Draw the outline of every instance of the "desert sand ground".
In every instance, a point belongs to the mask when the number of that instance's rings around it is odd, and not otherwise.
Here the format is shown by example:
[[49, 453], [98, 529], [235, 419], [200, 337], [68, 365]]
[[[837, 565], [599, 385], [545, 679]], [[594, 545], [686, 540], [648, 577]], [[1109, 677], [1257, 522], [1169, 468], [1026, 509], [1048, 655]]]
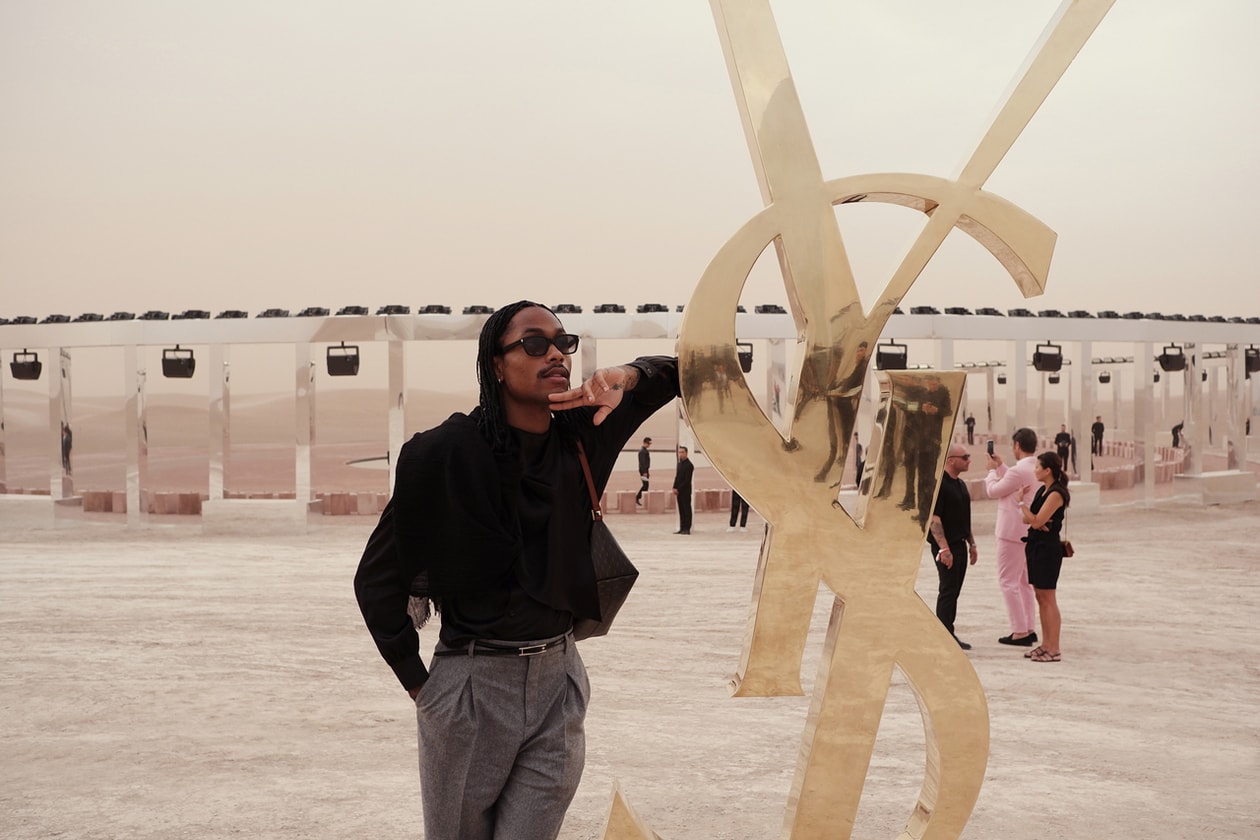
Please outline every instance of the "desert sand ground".
[[[340, 518], [299, 536], [204, 536], [196, 524], [176, 518], [137, 532], [113, 523], [65, 523], [57, 531], [0, 530], [0, 836], [7, 838], [344, 838], [421, 837], [412, 705], [372, 646], [354, 604], [350, 580], [371, 522]], [[1260, 509], [1254, 504], [1199, 509], [1173, 501], [1154, 508], [1108, 507], [1070, 522], [1079, 555], [1068, 561], [1059, 590], [1065, 623], [1062, 663], [1034, 664], [995, 640], [1007, 632], [987, 535], [964, 589], [957, 626], [989, 698], [992, 742], [986, 780], [965, 839], [1259, 837], [1260, 733], [1256, 723], [1260, 681], [1260, 550]], [[755, 514], [747, 533], [727, 534], [725, 515], [702, 514], [692, 537], [674, 536], [671, 516], [617, 516], [612, 525], [643, 573], [611, 636], [581, 643], [593, 684], [586, 773], [561, 837], [600, 838], [614, 781], [665, 840], [746, 840], [779, 836], [809, 698], [731, 699], [725, 679], [737, 667], [761, 535]], [[924, 774], [923, 728], [911, 691], [898, 675], [886, 707], [853, 837], [891, 839], [905, 822]], [[831, 598], [820, 591], [803, 674], [807, 696], [812, 687]], [[937, 580], [925, 555], [917, 592], [931, 603]], [[992, 534], [993, 503], [976, 502], [976, 533]], [[429, 649], [437, 631], [425, 629], [421, 643]]]

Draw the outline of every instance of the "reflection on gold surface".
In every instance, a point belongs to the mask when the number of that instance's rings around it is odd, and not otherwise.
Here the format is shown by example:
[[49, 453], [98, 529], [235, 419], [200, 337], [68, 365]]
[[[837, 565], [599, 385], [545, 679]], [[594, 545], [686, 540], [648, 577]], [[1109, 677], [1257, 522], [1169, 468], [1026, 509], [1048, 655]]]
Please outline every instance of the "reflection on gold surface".
[[[800, 665], [819, 580], [836, 595], [785, 821], [784, 836], [795, 838], [850, 837], [894, 666], [901, 669], [916, 695], [924, 721], [927, 749], [925, 778], [902, 838], [955, 838], [962, 831], [979, 794], [988, 754], [988, 716], [983, 690], [964, 653], [914, 591], [924, 538], [965, 377], [961, 372], [878, 373], [881, 401], [853, 516], [839, 505], [837, 488], [872, 352], [889, 316], [950, 231], [956, 227], [976, 238], [1003, 264], [1025, 296], [1043, 291], [1056, 235], [1041, 222], [981, 187], [1112, 4], [1112, 0], [1067, 0], [971, 157], [954, 180], [909, 174], [872, 174], [824, 181], [767, 0], [711, 0], [766, 207], [735, 233], [706, 269], [684, 313], [679, 342], [684, 406], [701, 447], [721, 473], [769, 523], [754, 586], [751, 617], [733, 693], [738, 696], [801, 694]], [[763, 413], [738, 369], [733, 319], [744, 282], [761, 252], [774, 243], [800, 338], [801, 363], [784, 434]], [[924, 212], [929, 220], [867, 315], [858, 294], [832, 206], [867, 201], [894, 203]], [[610, 828], [607, 838], [633, 838]]]

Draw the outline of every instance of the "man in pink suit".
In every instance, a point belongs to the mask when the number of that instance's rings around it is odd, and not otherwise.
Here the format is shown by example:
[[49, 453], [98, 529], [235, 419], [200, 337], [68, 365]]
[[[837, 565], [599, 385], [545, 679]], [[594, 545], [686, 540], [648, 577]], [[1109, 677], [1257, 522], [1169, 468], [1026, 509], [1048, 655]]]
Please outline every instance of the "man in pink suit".
[[1008, 469], [999, 455], [989, 453], [988, 461], [989, 471], [985, 478], [986, 495], [998, 500], [996, 524], [996, 562], [1000, 588], [1004, 597], [1012, 633], [997, 640], [1004, 645], [1031, 646], [1039, 640], [1035, 631], [1036, 616], [1034, 591], [1028, 580], [1024, 539], [1028, 531], [1018, 504], [1022, 491], [1039, 483], [1034, 475], [1037, 434], [1029, 428], [1020, 428], [1012, 435], [1013, 451], [1016, 463]]

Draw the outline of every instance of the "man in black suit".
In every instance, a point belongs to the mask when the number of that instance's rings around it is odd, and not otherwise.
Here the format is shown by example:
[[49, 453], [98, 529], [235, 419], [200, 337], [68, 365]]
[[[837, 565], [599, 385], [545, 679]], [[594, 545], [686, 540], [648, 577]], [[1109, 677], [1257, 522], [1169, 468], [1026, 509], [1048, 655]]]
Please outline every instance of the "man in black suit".
[[1070, 459], [1072, 440], [1072, 436], [1067, 430], [1065, 424], [1061, 424], [1061, 428], [1060, 432], [1056, 434], [1054, 441], [1055, 446], [1062, 465], [1066, 469]]
[[672, 492], [676, 495], [679, 518], [679, 529], [675, 534], [689, 535], [692, 524], [692, 478], [694, 470], [694, 464], [690, 461], [688, 448], [684, 446], [679, 446], [677, 469]]

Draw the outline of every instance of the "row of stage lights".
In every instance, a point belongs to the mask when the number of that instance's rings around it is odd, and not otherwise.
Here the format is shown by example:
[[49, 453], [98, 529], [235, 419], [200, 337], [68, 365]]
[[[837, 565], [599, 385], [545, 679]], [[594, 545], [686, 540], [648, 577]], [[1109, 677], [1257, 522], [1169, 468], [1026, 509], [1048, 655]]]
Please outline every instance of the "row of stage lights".
[[[326, 347], [326, 372], [331, 376], [355, 376], [359, 373], [360, 357], [358, 345], [346, 345], [343, 340], [339, 345]], [[193, 350], [177, 346], [163, 350], [162, 374], [168, 378], [190, 378], [194, 375], [196, 362]], [[1048, 384], [1058, 384], [1063, 361], [1062, 346], [1049, 342], [1036, 345], [1031, 364], [1037, 371], [1049, 373]], [[908, 345], [890, 340], [877, 346], [875, 360], [877, 370], [905, 370], [908, 366]], [[19, 380], [38, 380], [43, 366], [37, 353], [25, 349], [14, 354], [10, 366], [12, 377]], [[1174, 344], [1165, 346], [1156, 360], [1163, 372], [1185, 371], [1186, 360], [1183, 348]], [[753, 361], [753, 347], [751, 343], [736, 340], [737, 354], [742, 371], [749, 374]], [[1260, 349], [1253, 345], [1245, 349], [1245, 373], [1247, 378], [1260, 371]], [[1094, 363], [1132, 362], [1131, 358], [1094, 359]], [[1110, 371], [1101, 371], [1098, 381], [1104, 385], [1111, 381]], [[1206, 352], [1204, 358], [1220, 358], [1224, 353]], [[998, 373], [997, 384], [1006, 384], [1006, 374]], [[1208, 372], [1202, 371], [1202, 378], [1206, 382]], [[1159, 382], [1159, 373], [1155, 372], [1155, 381]]]
[[[1061, 345], [1048, 342], [1036, 345], [1032, 360], [1033, 367], [1039, 372], [1049, 373], [1048, 384], [1057, 384], [1061, 381], [1059, 373], [1064, 363]], [[908, 346], [891, 340], [876, 347], [876, 367], [880, 370], [906, 370], [908, 365]], [[1154, 359], [1164, 372], [1185, 371], [1186, 361], [1183, 348], [1175, 344], [1164, 346], [1162, 353]], [[1260, 371], [1260, 349], [1253, 345], [1245, 349], [1244, 363], [1246, 379]], [[1099, 383], [1110, 384], [1111, 374], [1108, 370], [1099, 373]], [[1131, 358], [1121, 359], [1095, 359], [1094, 363], [1132, 362]], [[1226, 354], [1217, 352], [1206, 352], [1203, 358], [1220, 358]], [[997, 384], [1006, 384], [1006, 374], [1000, 372], [997, 376]], [[1207, 370], [1202, 372], [1202, 380], [1207, 381]], [[1153, 381], [1158, 382], [1160, 377], [1157, 371]]]

